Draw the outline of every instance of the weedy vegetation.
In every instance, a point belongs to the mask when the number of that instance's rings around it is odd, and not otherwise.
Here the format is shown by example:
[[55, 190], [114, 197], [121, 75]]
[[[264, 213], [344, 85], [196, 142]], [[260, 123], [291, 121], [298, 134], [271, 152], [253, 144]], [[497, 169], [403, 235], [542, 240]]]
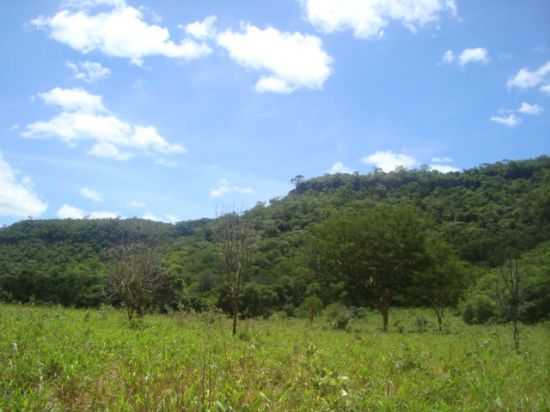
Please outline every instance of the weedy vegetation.
[[342, 328], [343, 317], [350, 315], [335, 307], [312, 322], [307, 318], [295, 319], [274, 315], [272, 319], [248, 319], [242, 321], [237, 335], [232, 335], [232, 318], [219, 312], [187, 313], [177, 311], [164, 315], [150, 315], [128, 322], [126, 312], [105, 306], [98, 309], [82, 310], [26, 305], [1, 305], [0, 314], [0, 410], [5, 411], [473, 411], [549, 411], [550, 405], [550, 325], [546, 323], [523, 327], [520, 351], [515, 351], [509, 325], [467, 325], [460, 318], [448, 315], [442, 332], [432, 312], [426, 309], [394, 309], [389, 333], [382, 332], [378, 314], [372, 312], [357, 314]]

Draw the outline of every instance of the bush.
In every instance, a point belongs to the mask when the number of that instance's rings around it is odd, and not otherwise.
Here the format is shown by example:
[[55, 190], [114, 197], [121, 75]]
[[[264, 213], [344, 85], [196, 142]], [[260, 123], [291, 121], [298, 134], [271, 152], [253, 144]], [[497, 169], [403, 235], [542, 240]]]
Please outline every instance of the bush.
[[462, 315], [464, 321], [468, 324], [485, 324], [497, 317], [497, 309], [493, 300], [486, 295], [478, 294], [480, 295], [475, 295], [467, 300], [464, 305]]
[[327, 306], [324, 311], [324, 314], [332, 328], [342, 330], [348, 330], [353, 316], [352, 312], [345, 306], [338, 303], [334, 303]]

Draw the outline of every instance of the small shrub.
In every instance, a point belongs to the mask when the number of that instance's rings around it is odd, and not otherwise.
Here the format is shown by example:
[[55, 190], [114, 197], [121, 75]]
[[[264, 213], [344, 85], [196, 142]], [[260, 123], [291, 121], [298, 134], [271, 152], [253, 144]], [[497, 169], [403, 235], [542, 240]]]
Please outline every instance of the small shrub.
[[423, 315], [417, 315], [415, 319], [415, 328], [418, 333], [422, 333], [426, 332], [427, 328], [428, 328], [429, 322]]
[[492, 299], [485, 295], [480, 294], [472, 297], [467, 301], [465, 302], [462, 314], [464, 322], [468, 324], [484, 324], [496, 318], [497, 312], [496, 306]]
[[341, 304], [337, 303], [333, 303], [325, 308], [324, 314], [328, 321], [330, 325], [333, 329], [344, 330], [349, 330], [351, 322], [353, 318], [352, 312], [345, 306]]

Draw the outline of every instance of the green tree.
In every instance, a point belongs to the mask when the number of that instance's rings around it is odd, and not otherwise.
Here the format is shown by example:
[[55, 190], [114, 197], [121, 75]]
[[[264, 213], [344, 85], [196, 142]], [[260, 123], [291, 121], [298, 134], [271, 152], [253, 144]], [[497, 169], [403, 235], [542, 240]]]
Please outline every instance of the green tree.
[[383, 319], [383, 331], [388, 330], [390, 308], [395, 298], [405, 293], [410, 286], [415, 274], [427, 267], [429, 259], [426, 249], [426, 238], [423, 220], [419, 216], [413, 207], [401, 206], [389, 206], [385, 205], [335, 215], [313, 229], [309, 241], [309, 250], [312, 255], [310, 260], [313, 271], [325, 285], [333, 285], [343, 282], [346, 299], [355, 306], [362, 306], [366, 303], [376, 307]]
[[429, 258], [429, 265], [422, 271], [418, 272], [414, 280], [413, 294], [419, 298], [422, 303], [432, 308], [436, 317], [439, 331], [442, 331], [443, 324], [446, 308], [457, 304], [464, 291], [465, 285], [465, 273], [466, 271], [464, 263], [458, 259], [452, 248], [443, 239], [437, 238], [431, 238], [427, 243], [427, 250]]

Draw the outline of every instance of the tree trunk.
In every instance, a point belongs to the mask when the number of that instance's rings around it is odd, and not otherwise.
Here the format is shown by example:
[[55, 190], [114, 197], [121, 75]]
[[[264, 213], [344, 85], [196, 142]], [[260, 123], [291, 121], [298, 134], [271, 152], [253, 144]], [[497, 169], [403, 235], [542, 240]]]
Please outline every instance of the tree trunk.
[[434, 308], [438, 324], [438, 329], [440, 333], [442, 332], [443, 320], [443, 310], [445, 309], [438, 308]]
[[389, 314], [389, 309], [388, 307], [384, 307], [381, 311], [383, 319], [383, 330], [384, 332], [388, 332]]
[[519, 352], [520, 346], [520, 335], [519, 330], [518, 323], [517, 319], [514, 319], [513, 324], [513, 334], [514, 344], [516, 352]]
[[233, 328], [232, 333], [234, 337], [237, 332], [237, 327], [239, 308], [240, 287], [241, 281], [241, 266], [239, 262], [237, 272], [235, 278], [234, 292], [233, 301]]
[[379, 303], [379, 310], [383, 318], [383, 331], [386, 332], [388, 331], [389, 317], [389, 312], [391, 304], [392, 298], [391, 291], [386, 288], [383, 292], [380, 298]]

